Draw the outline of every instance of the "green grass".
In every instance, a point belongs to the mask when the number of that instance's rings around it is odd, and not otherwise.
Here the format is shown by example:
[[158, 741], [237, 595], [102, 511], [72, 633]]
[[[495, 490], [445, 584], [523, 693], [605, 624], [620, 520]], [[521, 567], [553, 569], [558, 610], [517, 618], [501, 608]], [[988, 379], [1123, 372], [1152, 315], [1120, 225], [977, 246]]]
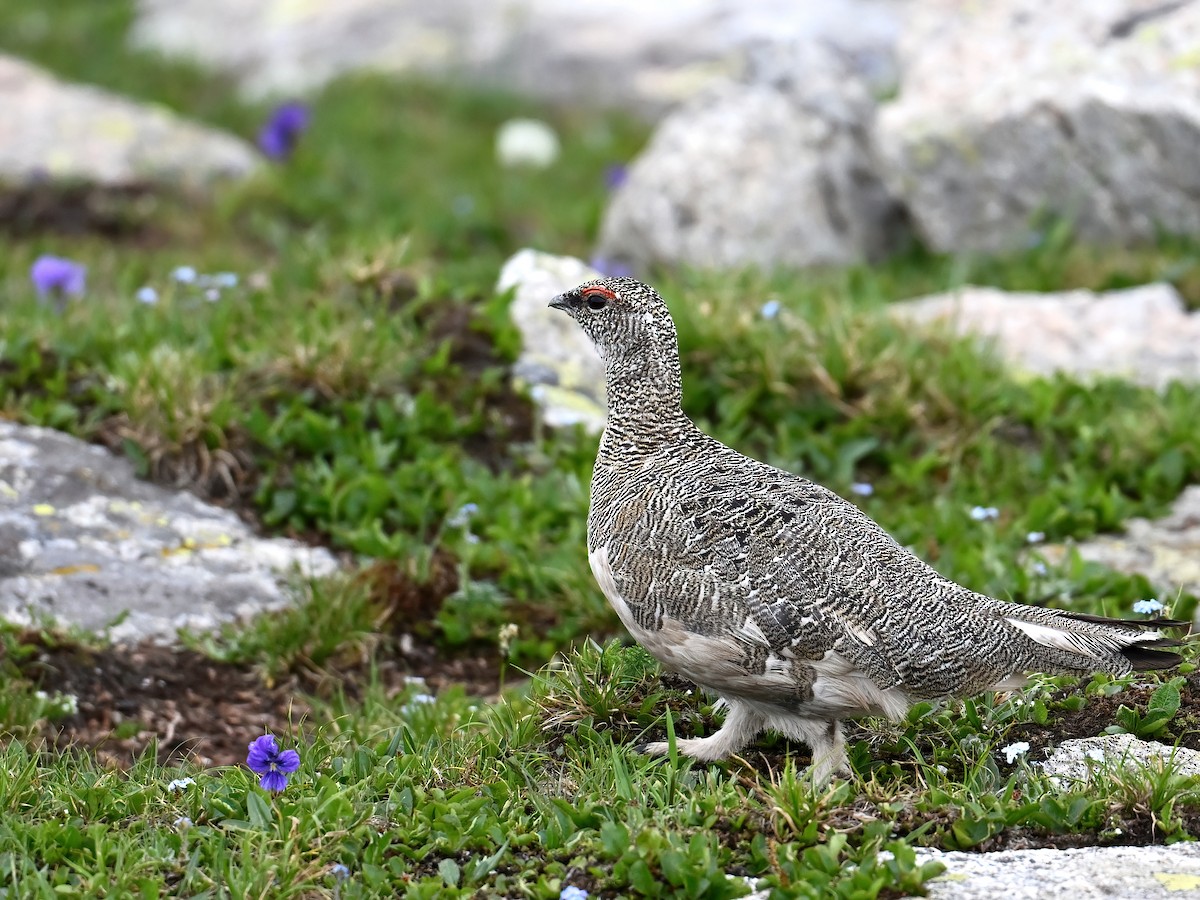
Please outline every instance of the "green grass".
[[[313, 98], [313, 127], [292, 160], [199, 206], [179, 199], [114, 200], [116, 231], [69, 236], [47, 227], [6, 233], [0, 261], [0, 416], [64, 429], [126, 452], [146, 474], [246, 508], [271, 532], [299, 534], [378, 561], [342, 578], [298, 587], [298, 608], [189, 642], [214, 658], [257, 669], [265, 681], [359, 664], [359, 690], [312, 697], [313, 715], [283, 739], [301, 750], [304, 766], [282, 796], [265, 796], [244, 767], [162, 769], [150, 753], [125, 772], [108, 770], [86, 751], [55, 752], [37, 741], [69, 708], [69, 698], [40, 696], [22, 661], [37, 651], [30, 635], [3, 631], [0, 886], [21, 896], [557, 896], [566, 883], [609, 895], [736, 897], [755, 878], [781, 896], [879, 896], [915, 890], [933, 871], [914, 862], [911, 847], [986, 848], [1059, 834], [1083, 843], [1194, 838], [1200, 810], [1197, 788], [1169, 770], [1111, 777], [1100, 790], [1057, 792], [1027, 763], [1007, 764], [998, 749], [1102, 709], [1095, 733], [1124, 726], [1175, 743], [1200, 729], [1195, 710], [1127, 682], [1043, 681], [1019, 695], [917, 707], [900, 726], [872, 721], [852, 736], [855, 779], [814, 794], [779, 740], [759, 743], [766, 764], [700, 767], [639, 757], [626, 746], [650, 735], [703, 733], [716, 725], [711, 703], [666, 679], [642, 652], [600, 642], [620, 629], [592, 580], [581, 545], [594, 437], [542, 430], [506, 375], [519, 340], [493, 287], [502, 260], [524, 245], [586, 256], [604, 204], [603, 170], [633, 156], [647, 133], [619, 115], [540, 108], [523, 98], [368, 76], [341, 80]], [[887, 320], [888, 302], [973, 281], [1017, 289], [1114, 288], [1163, 278], [1200, 303], [1200, 254], [1182, 239], [1122, 253], [1079, 246], [1058, 229], [1040, 247], [1000, 260], [910, 255], [875, 267], [803, 273], [651, 273], [679, 321], [688, 410], [705, 429], [746, 451], [846, 492], [853, 481], [873, 484], [863, 508], [946, 574], [991, 595], [1121, 615], [1152, 587], [1071, 557], [1041, 573], [1025, 555], [1027, 532], [1081, 540], [1137, 515], [1158, 515], [1200, 472], [1200, 390], [1175, 384], [1162, 395], [1121, 382], [1015, 378], [967, 342], [911, 334]], [[52, 23], [34, 0], [13, 0], [0, 9], [0, 48], [252, 138], [268, 107], [240, 101], [222, 78], [124, 46], [132, 3], [61, 2]], [[433, 705], [411, 706], [411, 689], [391, 696], [372, 665], [394, 656], [401, 631], [452, 654], [500, 655], [499, 634], [516, 625], [506, 659], [539, 676], [490, 704], [450, 689]], [[491, 141], [502, 120], [527, 113], [551, 120], [563, 137], [563, 159], [544, 172], [497, 170]], [[88, 264], [88, 294], [61, 313], [35, 301], [27, 270], [46, 251]], [[168, 277], [181, 264], [240, 276], [215, 304]], [[781, 316], [766, 322], [756, 313], [768, 297], [781, 301]], [[132, 299], [145, 283], [161, 291], [154, 308]], [[975, 505], [998, 507], [997, 521], [972, 521]], [[1174, 613], [1190, 617], [1196, 598], [1178, 597]], [[166, 784], [185, 775], [196, 783], [177, 793]]]

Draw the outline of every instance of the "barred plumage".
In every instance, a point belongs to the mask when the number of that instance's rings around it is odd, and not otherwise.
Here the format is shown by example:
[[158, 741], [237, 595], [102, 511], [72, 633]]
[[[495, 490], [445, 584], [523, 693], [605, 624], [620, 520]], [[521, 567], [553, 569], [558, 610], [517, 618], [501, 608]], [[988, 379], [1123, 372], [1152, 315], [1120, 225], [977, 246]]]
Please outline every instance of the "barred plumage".
[[[902, 716], [914, 701], [1018, 686], [1027, 673], [1115, 674], [1174, 666], [1180, 659], [1158, 629], [1185, 624], [1164, 619], [1130, 622], [1004, 602], [971, 591], [946, 578], [903, 548], [858, 508], [816, 483], [749, 458], [698, 430], [681, 410], [682, 386], [675, 328], [666, 305], [653, 289], [631, 278], [607, 278], [582, 285], [551, 302], [580, 322], [606, 363], [609, 416], [596, 461], [587, 530], [589, 558], [599, 585], [632, 635], [667, 667], [717, 694], [728, 704], [724, 727], [708, 738], [679, 741], [679, 751], [702, 761], [723, 758], [769, 727], [806, 743], [813, 749], [813, 777], [819, 782], [848, 767], [839, 723], [862, 715]], [[665, 744], [649, 744], [647, 752], [664, 753]]]

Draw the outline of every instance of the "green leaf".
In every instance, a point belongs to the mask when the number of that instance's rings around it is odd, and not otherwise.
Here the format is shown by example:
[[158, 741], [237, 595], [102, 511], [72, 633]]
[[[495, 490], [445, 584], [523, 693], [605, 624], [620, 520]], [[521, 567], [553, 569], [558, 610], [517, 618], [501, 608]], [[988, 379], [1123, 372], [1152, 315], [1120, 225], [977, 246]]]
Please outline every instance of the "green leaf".
[[272, 825], [275, 817], [273, 808], [260, 792], [252, 791], [247, 796], [247, 813], [252, 826], [259, 829], [265, 829]]
[[461, 876], [460, 866], [452, 859], [446, 858], [440, 861], [438, 865], [438, 870], [445, 884], [450, 887], [457, 887]]
[[630, 884], [639, 892], [648, 896], [656, 896], [659, 892], [659, 886], [646, 862], [638, 858], [630, 867], [628, 871]]
[[1148, 706], [1148, 716], [1159, 716], [1169, 720], [1175, 716], [1181, 706], [1181, 695], [1177, 685], [1172, 681], [1160, 685], [1151, 696]]

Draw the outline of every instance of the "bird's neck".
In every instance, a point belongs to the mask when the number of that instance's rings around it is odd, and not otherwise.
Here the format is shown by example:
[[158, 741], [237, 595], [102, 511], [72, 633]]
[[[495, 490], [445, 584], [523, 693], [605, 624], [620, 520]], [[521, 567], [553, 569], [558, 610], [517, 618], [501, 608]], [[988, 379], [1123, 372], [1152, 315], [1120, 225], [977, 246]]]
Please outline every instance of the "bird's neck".
[[690, 427], [691, 423], [682, 410], [682, 385], [678, 353], [663, 353], [661, 349], [643, 346], [626, 353], [625, 357], [606, 360], [606, 375], [608, 414], [607, 431], [614, 436], [622, 436], [639, 443], [649, 439], [664, 438]]

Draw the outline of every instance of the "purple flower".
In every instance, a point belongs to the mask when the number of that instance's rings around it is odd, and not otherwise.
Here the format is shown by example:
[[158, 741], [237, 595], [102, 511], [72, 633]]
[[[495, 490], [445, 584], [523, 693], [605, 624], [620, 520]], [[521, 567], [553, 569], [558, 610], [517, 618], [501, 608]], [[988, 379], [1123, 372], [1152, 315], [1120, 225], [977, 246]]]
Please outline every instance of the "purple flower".
[[593, 256], [589, 263], [591, 267], [605, 276], [612, 277], [625, 277], [632, 276], [633, 272], [630, 266], [619, 261], [609, 259], [599, 256]]
[[43, 298], [47, 296], [81, 295], [85, 289], [86, 267], [67, 259], [50, 255], [42, 255], [33, 264], [30, 271], [30, 276], [39, 296]]
[[300, 757], [295, 750], [280, 751], [275, 736], [267, 734], [257, 738], [249, 744], [249, 750], [246, 762], [249, 768], [260, 776], [260, 785], [264, 790], [278, 792], [286, 788], [289, 776], [299, 769]]
[[623, 165], [617, 164], [608, 166], [605, 171], [604, 180], [606, 187], [610, 190], [615, 190], [620, 187], [626, 182], [628, 175], [627, 167]]
[[290, 102], [278, 106], [271, 114], [258, 136], [258, 146], [269, 158], [279, 161], [284, 160], [291, 156], [302, 133], [308, 128], [310, 121], [310, 111], [305, 105], [295, 102]]

